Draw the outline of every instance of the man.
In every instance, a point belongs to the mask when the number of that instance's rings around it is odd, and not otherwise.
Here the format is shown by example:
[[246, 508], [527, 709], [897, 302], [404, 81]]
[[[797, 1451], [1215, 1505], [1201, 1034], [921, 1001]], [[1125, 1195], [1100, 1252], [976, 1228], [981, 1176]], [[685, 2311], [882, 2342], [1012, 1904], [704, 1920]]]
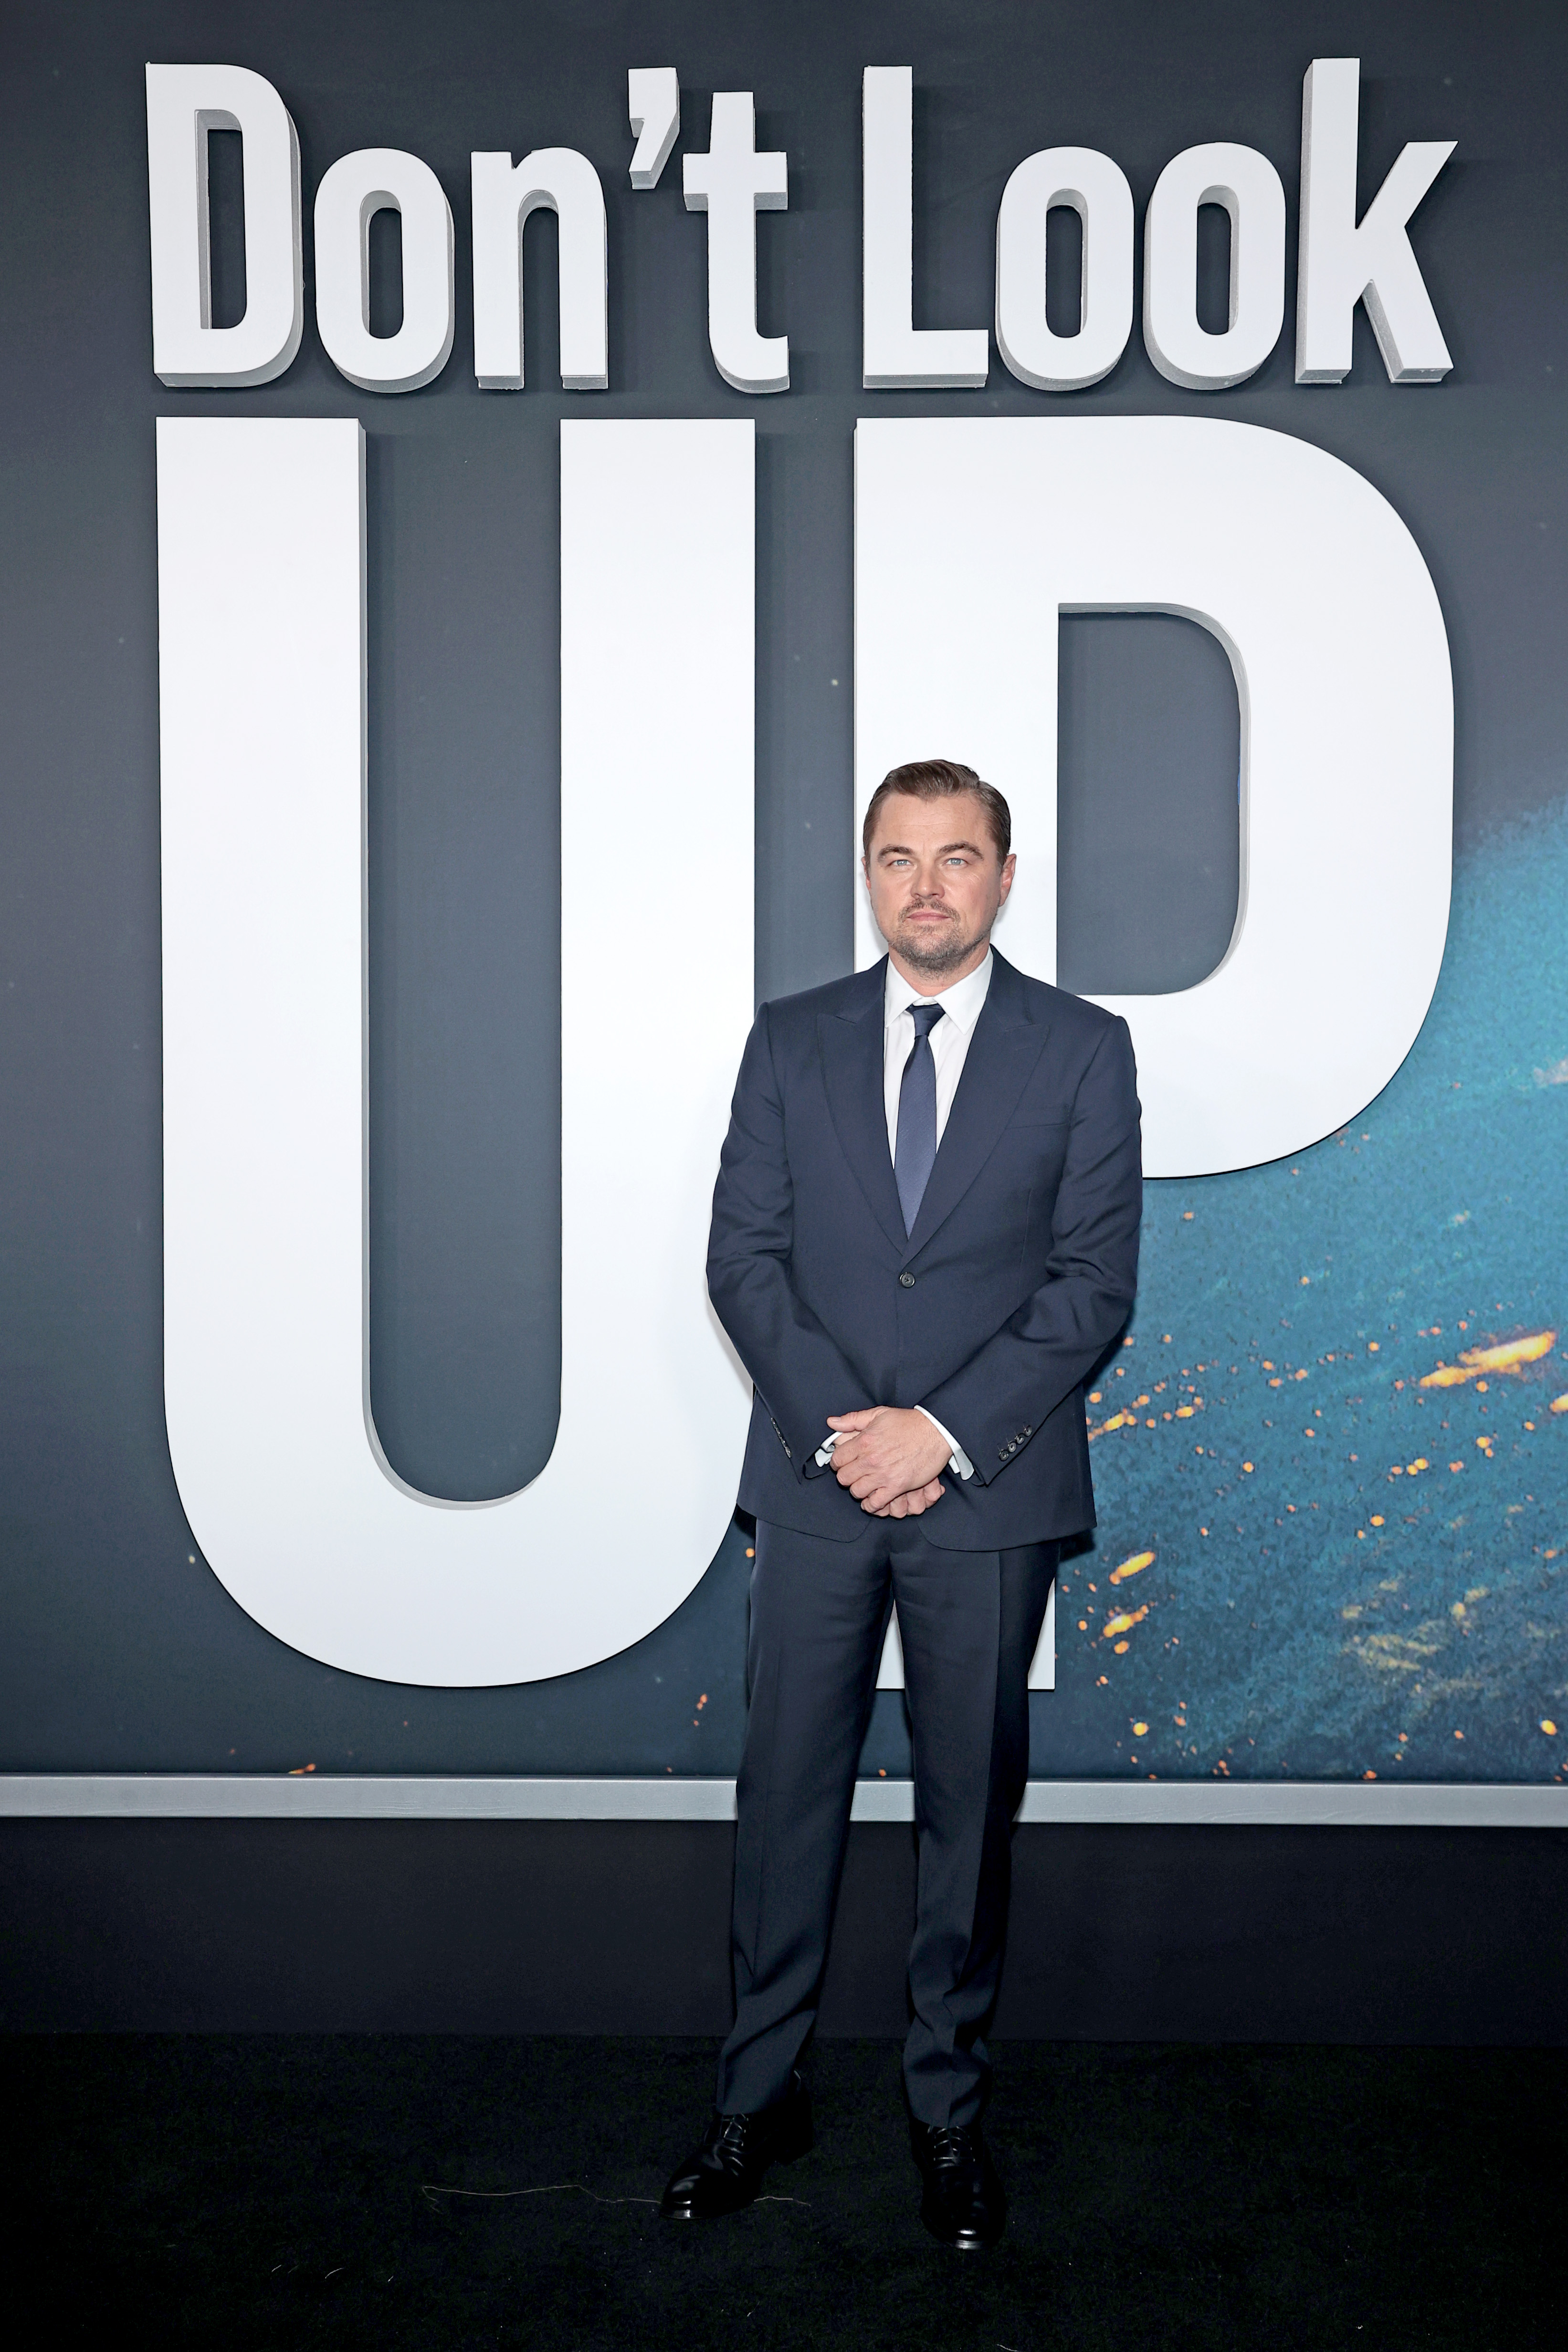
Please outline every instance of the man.
[[796, 2064], [813, 2022], [859, 1757], [890, 1612], [896, 1601], [913, 1730], [919, 1861], [904, 2080], [926, 2228], [965, 2250], [994, 2244], [1005, 2223], [1004, 2195], [979, 2130], [989, 2071], [983, 2033], [998, 1984], [1009, 1891], [1010, 1825], [1028, 1770], [1028, 1679], [1062, 1539], [1094, 1522], [1082, 1389], [1134, 1302], [1141, 1196], [1138, 1115], [1131, 1041], [1122, 1020], [1014, 971], [989, 945], [1015, 874], [1007, 801], [967, 766], [933, 760], [894, 769], [873, 795], [863, 827], [863, 877], [889, 956], [873, 970], [762, 1008], [745, 1051], [716, 1188], [708, 1265], [710, 1297], [756, 1386], [739, 1502], [758, 1519], [748, 1650], [749, 1718], [738, 1788], [733, 1922], [737, 2021], [720, 2057], [716, 2109], [701, 2146], [669, 2182], [663, 2210], [678, 2219], [712, 2219], [750, 2203], [770, 2165], [811, 2145], [810, 2106]]

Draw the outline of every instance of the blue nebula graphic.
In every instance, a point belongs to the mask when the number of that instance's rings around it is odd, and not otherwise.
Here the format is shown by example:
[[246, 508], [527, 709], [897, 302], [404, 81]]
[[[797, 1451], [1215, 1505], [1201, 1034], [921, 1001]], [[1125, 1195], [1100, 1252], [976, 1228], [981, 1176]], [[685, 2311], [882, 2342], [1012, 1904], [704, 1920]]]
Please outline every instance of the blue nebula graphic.
[[1051, 1774], [1554, 1780], [1568, 1765], [1568, 802], [1483, 843], [1458, 865], [1446, 963], [1418, 1043], [1382, 1097], [1349, 1127], [1291, 1160], [1229, 1176], [1148, 1185], [1139, 1306], [1130, 1340], [1097, 1385], [1089, 1411], [1100, 1524], [1093, 1549], [1064, 1564], [1059, 1593], [1057, 1692], [1035, 1703], [1032, 1770]]

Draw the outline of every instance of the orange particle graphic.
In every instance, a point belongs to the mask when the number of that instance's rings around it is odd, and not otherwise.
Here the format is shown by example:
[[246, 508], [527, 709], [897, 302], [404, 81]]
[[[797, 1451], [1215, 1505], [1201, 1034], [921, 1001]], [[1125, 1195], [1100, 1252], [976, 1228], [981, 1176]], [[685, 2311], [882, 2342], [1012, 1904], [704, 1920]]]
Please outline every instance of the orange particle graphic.
[[1116, 1642], [1113, 1645], [1113, 1653], [1118, 1655], [1125, 1654], [1130, 1645], [1125, 1639]]
[[1544, 1330], [1489, 1348], [1464, 1350], [1457, 1365], [1441, 1364], [1420, 1381], [1423, 1388], [1443, 1388], [1462, 1384], [1489, 1372], [1515, 1370], [1522, 1365], [1538, 1360], [1551, 1351], [1558, 1336], [1556, 1330]]
[[1555, 1737], [1557, 1732], [1556, 1723], [1552, 1718], [1542, 1718], [1540, 1722], [1540, 1728], [1542, 1733], [1550, 1737]]
[[1145, 1550], [1131, 1556], [1110, 1573], [1109, 1581], [1113, 1586], [1141, 1572], [1155, 1561], [1155, 1553], [1152, 1550]]
[[1134, 1737], [1143, 1738], [1147, 1735], [1149, 1727], [1147, 1723], [1140, 1720], [1133, 1722], [1132, 1728]]
[[1371, 1515], [1370, 1524], [1375, 1527], [1382, 1527], [1385, 1523], [1384, 1515]]

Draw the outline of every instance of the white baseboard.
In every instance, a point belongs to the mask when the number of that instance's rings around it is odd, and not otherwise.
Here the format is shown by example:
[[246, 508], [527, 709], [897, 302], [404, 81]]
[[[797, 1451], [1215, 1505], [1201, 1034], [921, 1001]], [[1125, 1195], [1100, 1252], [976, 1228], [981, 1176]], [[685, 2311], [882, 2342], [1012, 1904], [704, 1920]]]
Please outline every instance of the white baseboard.
[[[0, 1774], [0, 1816], [41, 1818], [108, 1818], [672, 1821], [730, 1821], [734, 1814], [735, 1782], [724, 1778], [550, 1778], [193, 1774]], [[1568, 1827], [1568, 1786], [1363, 1782], [1033, 1781], [1017, 1816], [1021, 1823], [1501, 1827]], [[859, 1822], [912, 1822], [912, 1783], [881, 1779], [858, 1782], [852, 1817]]]

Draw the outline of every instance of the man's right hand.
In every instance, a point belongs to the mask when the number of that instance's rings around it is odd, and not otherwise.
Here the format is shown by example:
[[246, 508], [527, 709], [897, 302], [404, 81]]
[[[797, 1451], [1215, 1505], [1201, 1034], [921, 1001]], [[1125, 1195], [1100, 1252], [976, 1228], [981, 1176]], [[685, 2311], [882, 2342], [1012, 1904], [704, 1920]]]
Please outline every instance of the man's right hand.
[[941, 1498], [945, 1491], [940, 1478], [935, 1478], [924, 1486], [898, 1496], [873, 1515], [899, 1518], [920, 1515]]

